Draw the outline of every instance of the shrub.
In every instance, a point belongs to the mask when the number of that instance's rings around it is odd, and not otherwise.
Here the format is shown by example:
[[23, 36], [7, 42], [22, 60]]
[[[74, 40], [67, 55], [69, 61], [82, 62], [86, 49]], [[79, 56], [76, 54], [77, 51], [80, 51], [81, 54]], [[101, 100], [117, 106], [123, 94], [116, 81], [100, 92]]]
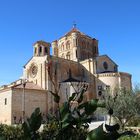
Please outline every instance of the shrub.
[[3, 140], [22, 140], [23, 135], [23, 131], [21, 126], [20, 125], [16, 126], [11, 126], [3, 124], [0, 124], [0, 140], [2, 139]]
[[117, 140], [140, 140], [140, 135], [136, 135], [138, 136], [127, 136], [121, 137]]

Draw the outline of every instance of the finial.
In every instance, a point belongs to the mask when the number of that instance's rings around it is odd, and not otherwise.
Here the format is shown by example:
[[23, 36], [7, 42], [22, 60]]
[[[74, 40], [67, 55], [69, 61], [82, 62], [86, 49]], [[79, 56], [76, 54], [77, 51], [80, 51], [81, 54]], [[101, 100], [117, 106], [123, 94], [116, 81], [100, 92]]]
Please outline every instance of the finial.
[[75, 21], [73, 21], [73, 29], [76, 29], [76, 25], [77, 25]]

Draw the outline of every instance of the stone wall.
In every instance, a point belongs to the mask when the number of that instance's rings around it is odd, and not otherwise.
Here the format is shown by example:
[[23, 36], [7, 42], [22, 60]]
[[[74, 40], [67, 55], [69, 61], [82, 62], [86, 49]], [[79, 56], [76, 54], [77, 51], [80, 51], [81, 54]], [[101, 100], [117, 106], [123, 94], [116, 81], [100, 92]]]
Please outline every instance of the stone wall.
[[99, 77], [97, 78], [99, 79], [98, 83], [101, 83], [99, 84], [104, 83], [106, 85], [110, 85], [110, 88], [111, 86], [113, 90], [115, 87], [119, 87], [119, 78], [120, 78], [118, 74], [119, 73], [105, 73], [103, 74], [98, 74]]
[[132, 87], [130, 86], [132, 85], [131, 82], [131, 75], [127, 73], [119, 72], [117, 73], [107, 73], [97, 74], [97, 88], [96, 86], [97, 90], [97, 94], [100, 90], [99, 87], [102, 86], [102, 90], [107, 90], [105, 89], [109, 87], [112, 92], [114, 92], [112, 91], [116, 88], [124, 88], [128, 90], [131, 90]]
[[1, 91], [0, 92], [0, 123], [11, 124], [11, 113], [12, 101], [11, 103], [12, 91], [10, 87], [9, 89], [8, 89]]
[[119, 73], [120, 75], [121, 83], [121, 87], [125, 87], [127, 90], [131, 90], [132, 89], [131, 76], [130, 74], [121, 72]]
[[[97, 69], [96, 73], [110, 72], [116, 72], [117, 70], [117, 66], [110, 58], [105, 55], [104, 56], [100, 56], [96, 58], [96, 69]], [[108, 64], [107, 65], [106, 70], [104, 67], [104, 62]]]
[[[37, 90], [25, 89], [25, 102], [24, 100], [25, 106], [25, 118], [30, 117], [30, 116], [35, 109], [35, 108], [39, 107], [44, 117], [45, 117], [48, 110], [47, 109], [48, 104], [47, 103], [47, 95], [46, 91]], [[14, 123], [14, 117], [16, 117], [16, 122], [19, 123], [19, 121], [22, 116], [22, 112], [23, 108], [22, 106], [23, 102], [22, 104], [23, 98], [23, 89], [15, 89], [17, 88], [13, 89], [12, 100], [12, 123]]]

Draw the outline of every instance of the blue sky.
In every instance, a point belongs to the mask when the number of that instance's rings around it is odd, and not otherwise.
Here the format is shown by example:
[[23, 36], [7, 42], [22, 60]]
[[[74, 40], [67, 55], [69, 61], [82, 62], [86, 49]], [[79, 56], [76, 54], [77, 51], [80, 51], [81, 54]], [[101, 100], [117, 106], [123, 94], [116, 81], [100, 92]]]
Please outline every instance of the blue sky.
[[99, 40], [99, 48], [100, 54], [108, 54], [119, 66], [119, 70], [122, 71], [131, 73], [133, 77], [133, 83], [140, 82], [140, 7], [140, 0], [0, 0], [0, 85], [7, 84], [13, 81], [18, 79], [22, 74], [22, 68], [25, 63], [31, 58], [33, 51], [32, 44], [38, 40], [44, 40], [50, 42], [62, 36], [72, 28], [73, 21], [76, 21], [78, 29], [83, 32]]

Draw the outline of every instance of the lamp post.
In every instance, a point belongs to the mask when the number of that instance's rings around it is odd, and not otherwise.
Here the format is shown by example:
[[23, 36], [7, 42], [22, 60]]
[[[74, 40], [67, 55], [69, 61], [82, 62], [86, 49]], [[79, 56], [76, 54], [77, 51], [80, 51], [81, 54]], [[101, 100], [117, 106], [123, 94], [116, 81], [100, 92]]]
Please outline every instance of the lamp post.
[[25, 119], [25, 92], [26, 80], [24, 79], [22, 79], [23, 90], [22, 97], [22, 123], [24, 123]]

